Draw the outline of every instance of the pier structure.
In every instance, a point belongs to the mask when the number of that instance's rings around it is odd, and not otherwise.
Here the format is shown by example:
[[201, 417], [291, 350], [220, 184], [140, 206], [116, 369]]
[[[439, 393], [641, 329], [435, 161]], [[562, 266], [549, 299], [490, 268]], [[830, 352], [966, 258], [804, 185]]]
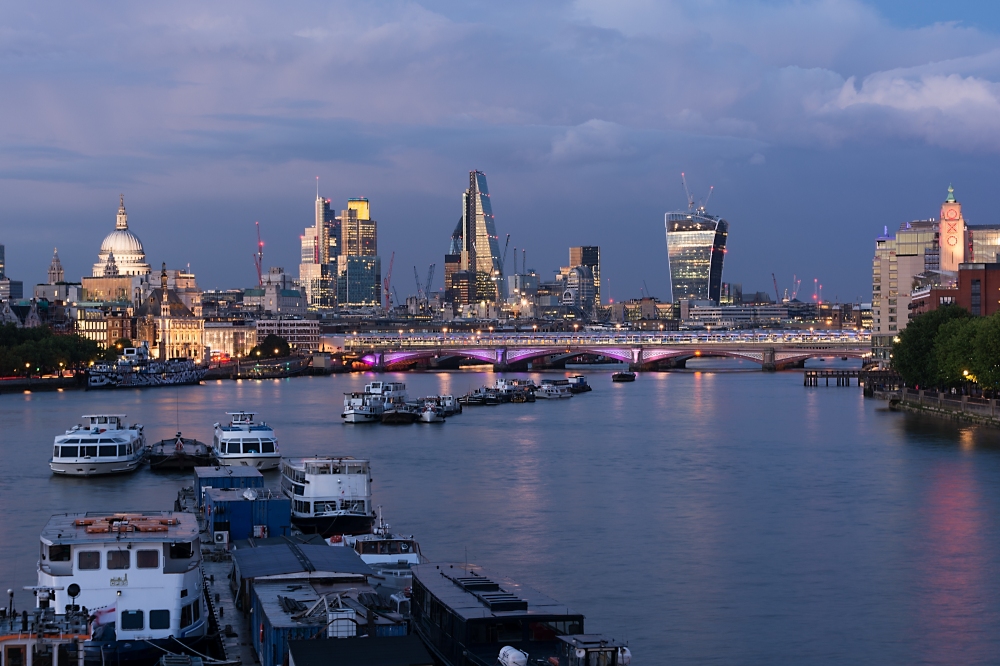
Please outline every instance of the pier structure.
[[726, 357], [746, 360], [759, 364], [764, 371], [774, 371], [792, 367], [802, 367], [807, 359], [821, 357], [869, 358], [871, 350], [870, 333], [850, 330], [828, 331], [773, 330], [769, 331], [591, 332], [569, 333], [492, 333], [478, 332], [374, 334], [347, 335], [344, 344], [345, 352], [376, 371], [399, 368], [422, 361], [459, 357], [491, 364], [500, 372], [546, 358], [551, 362], [582, 355], [599, 356], [628, 364], [634, 370], [683, 367], [688, 359], [702, 357]]

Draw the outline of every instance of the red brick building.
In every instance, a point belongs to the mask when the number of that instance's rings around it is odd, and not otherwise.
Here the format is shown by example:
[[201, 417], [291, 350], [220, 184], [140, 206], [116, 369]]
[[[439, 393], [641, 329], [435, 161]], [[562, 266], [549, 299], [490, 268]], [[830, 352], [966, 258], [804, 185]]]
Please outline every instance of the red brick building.
[[1000, 310], [1000, 263], [964, 263], [959, 266], [957, 304], [966, 309], [974, 316], [989, 316]]
[[929, 287], [924, 289], [918, 290], [913, 292], [909, 306], [910, 312], [910, 319], [918, 315], [935, 310], [943, 306], [957, 303], [959, 293], [959, 289], [951, 287]]

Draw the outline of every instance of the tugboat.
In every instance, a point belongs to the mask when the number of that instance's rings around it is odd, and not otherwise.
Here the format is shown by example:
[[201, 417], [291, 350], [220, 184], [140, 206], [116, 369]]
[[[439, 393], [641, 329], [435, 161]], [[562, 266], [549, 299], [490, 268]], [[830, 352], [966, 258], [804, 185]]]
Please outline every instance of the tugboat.
[[94, 389], [128, 387], [130, 388], [198, 384], [207, 375], [207, 368], [198, 366], [189, 359], [152, 360], [146, 342], [142, 346], [125, 348], [120, 358], [114, 363], [100, 362], [91, 367], [87, 373], [87, 389]]
[[375, 516], [371, 508], [370, 470], [369, 461], [346, 457], [313, 457], [284, 460], [281, 467], [281, 489], [292, 501], [291, 521], [305, 534], [319, 534], [326, 539], [334, 535], [363, 534], [371, 531]]
[[592, 387], [588, 383], [587, 378], [583, 375], [575, 375], [568, 378], [570, 391], [575, 394], [592, 391]]
[[620, 371], [612, 374], [612, 382], [634, 382], [636, 378], [636, 373], [629, 371]]
[[55, 438], [52, 458], [48, 463], [54, 474], [74, 476], [90, 476], [133, 472], [142, 464], [146, 453], [143, 426], [136, 424], [126, 427], [123, 422], [125, 414], [99, 414], [82, 416], [89, 421], [88, 426], [78, 425]]
[[210, 466], [214, 463], [211, 448], [204, 443], [192, 438], [183, 438], [181, 432], [177, 432], [174, 438], [161, 440], [151, 446], [149, 456], [150, 468], [154, 470], [185, 470], [203, 466]]
[[92, 638], [84, 643], [84, 664], [140, 665], [153, 664], [165, 653], [203, 652], [208, 633], [208, 612], [203, 591], [199, 529], [194, 513], [150, 511], [126, 513], [97, 512], [55, 515], [50, 519], [41, 534], [41, 554], [38, 564], [38, 586], [54, 590], [53, 607], [87, 607], [95, 617]]
[[230, 418], [229, 425], [214, 424], [214, 432], [212, 452], [217, 464], [225, 466], [249, 466], [264, 471], [278, 468], [281, 458], [274, 430], [264, 422], [254, 422], [255, 413], [241, 411], [227, 413]]

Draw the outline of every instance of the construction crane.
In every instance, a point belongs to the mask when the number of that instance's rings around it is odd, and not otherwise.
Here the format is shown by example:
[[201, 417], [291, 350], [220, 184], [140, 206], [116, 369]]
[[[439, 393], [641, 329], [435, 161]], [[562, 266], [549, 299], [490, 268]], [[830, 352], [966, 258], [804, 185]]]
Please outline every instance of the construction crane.
[[424, 298], [429, 301], [432, 285], [434, 274], [435, 274], [436, 264], [433, 263], [429, 265], [427, 277], [424, 288]]
[[775, 275], [772, 271], [772, 277], [776, 298], [776, 303], [781, 303], [781, 297], [779, 293], [779, 290]]
[[263, 286], [262, 273], [263, 249], [264, 245], [261, 239], [260, 234], [259, 221], [255, 222], [257, 235], [257, 251], [253, 256], [255, 266], [258, 277], [258, 287]]
[[796, 275], [793, 274], [792, 291], [791, 296], [791, 300], [795, 300], [797, 297], [801, 283], [801, 279], [798, 279]]
[[385, 305], [385, 311], [388, 313], [390, 306], [390, 291], [391, 281], [394, 259], [394, 250], [391, 255], [389, 267], [387, 274], [383, 281], [383, 289]]
[[417, 288], [417, 296], [418, 300], [423, 299], [423, 291], [416, 266], [413, 267], [414, 276]]
[[686, 182], [685, 172], [683, 172], [681, 174], [682, 183], [687, 199], [689, 211], [694, 209], [694, 199], [691, 194]]
[[510, 234], [507, 234], [506, 238], [505, 247], [499, 263], [498, 278], [496, 282], [496, 301], [498, 305], [503, 299], [501, 293], [501, 287], [504, 277], [504, 272], [505, 264], [510, 238]]
[[709, 187], [710, 188], [709, 192], [704, 201], [702, 206], [701, 207], [704, 211], [707, 207], [713, 192], [714, 192], [714, 185]]

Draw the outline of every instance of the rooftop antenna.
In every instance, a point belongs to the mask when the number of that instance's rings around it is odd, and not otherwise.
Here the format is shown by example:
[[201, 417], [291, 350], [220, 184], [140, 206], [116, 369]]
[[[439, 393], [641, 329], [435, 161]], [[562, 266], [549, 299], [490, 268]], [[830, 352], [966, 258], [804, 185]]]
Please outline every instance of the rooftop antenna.
[[320, 197], [319, 184], [319, 176], [316, 176], [316, 195], [317, 201]]
[[259, 228], [259, 221], [255, 222], [257, 234], [257, 251], [253, 256], [256, 270], [258, 277], [258, 286], [263, 287], [262, 272], [263, 249], [264, 245], [261, 240]]
[[693, 210], [695, 206], [694, 205], [694, 200], [687, 185], [686, 180], [685, 174], [683, 171], [681, 174], [682, 184], [687, 198], [688, 206], [688, 210]]

